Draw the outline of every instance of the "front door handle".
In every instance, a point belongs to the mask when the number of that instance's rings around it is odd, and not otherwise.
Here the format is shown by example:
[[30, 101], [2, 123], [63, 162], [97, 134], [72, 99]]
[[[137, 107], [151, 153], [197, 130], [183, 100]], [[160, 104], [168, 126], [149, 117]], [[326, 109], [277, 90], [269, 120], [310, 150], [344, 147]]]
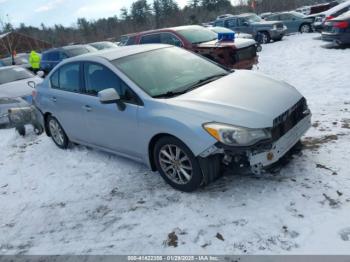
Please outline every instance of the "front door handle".
[[81, 107], [88, 112], [92, 111], [92, 108], [88, 105], [84, 105], [86, 106]]
[[57, 98], [55, 97], [51, 97], [51, 101], [56, 102], [57, 100]]

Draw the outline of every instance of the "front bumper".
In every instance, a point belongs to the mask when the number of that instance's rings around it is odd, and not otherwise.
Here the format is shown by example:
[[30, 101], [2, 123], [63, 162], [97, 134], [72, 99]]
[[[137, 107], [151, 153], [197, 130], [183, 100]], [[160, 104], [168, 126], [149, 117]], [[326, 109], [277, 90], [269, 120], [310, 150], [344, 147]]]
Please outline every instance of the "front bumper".
[[260, 174], [263, 170], [263, 169], [268, 167], [280, 160], [300, 139], [307, 131], [311, 126], [311, 113], [305, 117], [297, 124], [284, 135], [280, 139], [273, 143], [271, 149], [266, 151], [260, 152], [262, 151], [248, 153], [248, 160], [251, 168], [254, 173]]
[[282, 37], [286, 34], [287, 30], [287, 29], [284, 25], [283, 29], [273, 29], [269, 31], [270, 33], [270, 35], [272, 40], [279, 39], [284, 38]]

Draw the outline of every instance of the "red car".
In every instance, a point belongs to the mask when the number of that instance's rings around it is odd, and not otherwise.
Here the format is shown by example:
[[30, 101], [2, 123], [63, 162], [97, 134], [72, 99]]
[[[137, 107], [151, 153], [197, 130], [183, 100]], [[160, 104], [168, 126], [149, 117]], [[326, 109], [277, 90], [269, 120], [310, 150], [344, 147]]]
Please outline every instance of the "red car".
[[241, 39], [237, 38], [233, 41], [218, 41], [218, 34], [202, 26], [180, 26], [182, 27], [177, 27], [141, 32], [122, 36], [121, 39], [120, 45], [152, 44], [159, 43], [168, 44], [181, 47], [199, 54], [213, 61], [229, 68], [238, 69], [252, 69], [254, 65], [258, 63], [257, 48], [256, 42], [251, 39]]

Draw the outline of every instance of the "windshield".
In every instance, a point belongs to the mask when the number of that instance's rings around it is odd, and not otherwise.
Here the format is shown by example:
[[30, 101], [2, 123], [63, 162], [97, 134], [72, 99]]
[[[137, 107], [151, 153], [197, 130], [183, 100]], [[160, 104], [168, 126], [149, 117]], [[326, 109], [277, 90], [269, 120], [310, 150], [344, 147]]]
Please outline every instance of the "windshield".
[[245, 19], [251, 23], [261, 22], [262, 21], [260, 17], [254, 14], [244, 17]]
[[78, 47], [76, 48], [71, 48], [66, 50], [66, 51], [70, 57], [72, 57], [80, 55], [91, 52], [86, 48], [84, 47]]
[[194, 28], [184, 29], [177, 31], [177, 32], [190, 42], [193, 44], [198, 44], [215, 40], [217, 39], [217, 34], [212, 31], [208, 29], [202, 28], [198, 27], [200, 28]]
[[101, 50], [111, 48], [117, 47], [118, 46], [110, 42], [100, 42], [98, 43], [94, 43], [90, 44], [90, 45], [99, 50]]
[[202, 80], [211, 78], [218, 77], [228, 74], [228, 71], [194, 54], [180, 48], [174, 47], [168, 47], [138, 54], [114, 60], [112, 63], [142, 89], [148, 94], [153, 97], [157, 97], [171, 93], [185, 92], [194, 88], [194, 85], [198, 85]]
[[297, 17], [302, 18], [307, 17], [303, 14], [298, 12], [293, 11], [289, 13], [291, 13], [291, 14]]
[[20, 80], [31, 78], [34, 76], [32, 73], [25, 69], [20, 67], [14, 67], [12, 68], [0, 69], [0, 84], [4, 84]]

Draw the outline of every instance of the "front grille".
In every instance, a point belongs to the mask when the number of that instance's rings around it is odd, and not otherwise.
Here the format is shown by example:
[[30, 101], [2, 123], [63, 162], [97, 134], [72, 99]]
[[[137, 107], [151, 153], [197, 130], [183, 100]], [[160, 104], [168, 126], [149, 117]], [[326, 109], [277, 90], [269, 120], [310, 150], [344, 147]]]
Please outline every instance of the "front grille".
[[236, 54], [237, 54], [238, 61], [247, 60], [249, 60], [255, 58], [257, 54], [256, 47], [257, 46], [253, 45], [251, 46], [237, 50]]
[[291, 129], [305, 117], [305, 112], [307, 109], [307, 105], [306, 100], [307, 99], [303, 98], [288, 110], [273, 120], [273, 127], [271, 131], [273, 140], [275, 141], [277, 140], [285, 134]]

